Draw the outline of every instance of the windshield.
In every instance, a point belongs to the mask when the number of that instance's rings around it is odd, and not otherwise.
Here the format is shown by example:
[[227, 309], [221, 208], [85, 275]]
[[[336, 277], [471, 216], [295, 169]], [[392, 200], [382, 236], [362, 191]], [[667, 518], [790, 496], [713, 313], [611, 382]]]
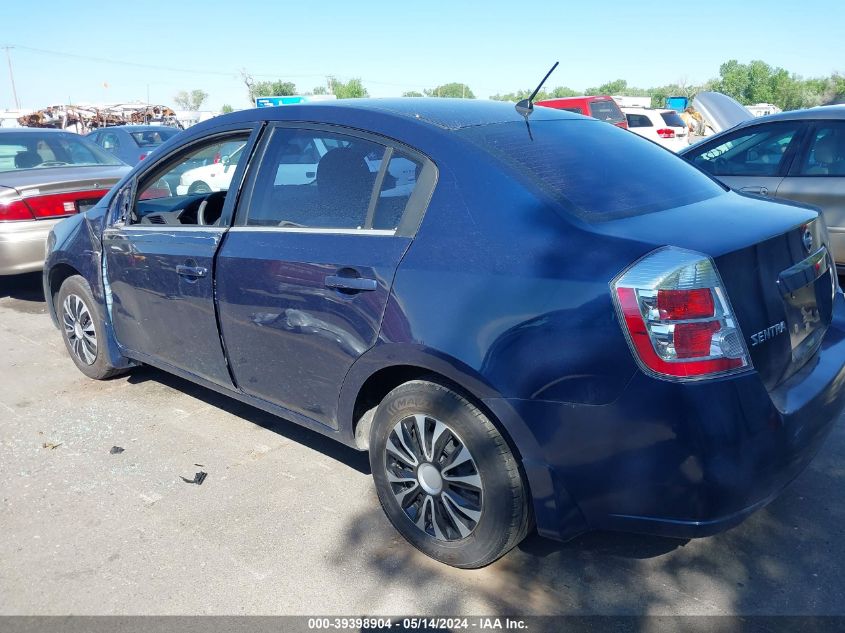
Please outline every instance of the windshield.
[[135, 142], [140, 147], [154, 147], [160, 145], [165, 141], [171, 138], [177, 134], [178, 130], [163, 128], [159, 130], [150, 130], [134, 132], [129, 132]]
[[123, 165], [124, 163], [111, 154], [102, 150], [89, 141], [75, 134], [50, 132], [43, 133], [31, 132], [3, 132], [0, 136], [0, 172], [5, 172], [28, 169], [75, 166], [110, 165]]
[[522, 179], [539, 188], [568, 211], [588, 221], [602, 221], [659, 211], [704, 200], [725, 192], [720, 186], [682, 159], [653, 143], [613, 126], [599, 124], [588, 120], [532, 121], [530, 128], [533, 140], [529, 136], [524, 122], [514, 122], [466, 128], [460, 133], [507, 165]]

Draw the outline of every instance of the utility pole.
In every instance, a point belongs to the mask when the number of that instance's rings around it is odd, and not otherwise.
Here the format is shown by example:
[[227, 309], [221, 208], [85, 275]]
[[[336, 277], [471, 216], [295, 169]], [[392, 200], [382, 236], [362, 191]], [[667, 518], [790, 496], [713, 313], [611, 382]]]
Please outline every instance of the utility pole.
[[6, 55], [8, 64], [10, 78], [15, 105], [16, 109], [20, 110], [20, 105], [18, 99], [14, 79], [11, 59], [10, 55], [10, 51], [13, 47], [9, 46], [5, 46]]

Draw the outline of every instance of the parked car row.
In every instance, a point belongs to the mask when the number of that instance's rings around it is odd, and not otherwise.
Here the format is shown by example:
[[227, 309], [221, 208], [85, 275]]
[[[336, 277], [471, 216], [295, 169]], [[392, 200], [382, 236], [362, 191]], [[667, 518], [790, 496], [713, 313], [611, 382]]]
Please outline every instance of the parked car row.
[[[699, 148], [689, 162], [623, 128], [622, 112], [605, 115], [609, 125], [555, 108], [522, 109], [498, 102], [411, 98], [305, 104], [238, 112], [196, 125], [146, 156], [92, 208], [52, 227], [42, 281], [50, 311], [76, 367], [92, 379], [106, 379], [146, 362], [368, 452], [376, 491], [388, 519], [411, 544], [440, 561], [463, 568], [487, 565], [519, 543], [534, 525], [542, 536], [564, 540], [591, 529], [622, 530], [688, 538], [728, 529], [767, 503], [810, 462], [845, 405], [845, 298], [838, 286], [825, 218], [807, 206], [736, 193], [716, 180], [728, 164], [785, 175], [805, 161], [811, 177], [834, 177], [840, 170], [838, 110], [810, 123], [779, 120], [776, 131], [736, 130]], [[642, 114], [659, 129], [676, 128], [674, 119], [652, 111]], [[19, 163], [40, 148], [26, 145], [10, 154]], [[616, 104], [596, 99], [586, 105], [608, 113]]]

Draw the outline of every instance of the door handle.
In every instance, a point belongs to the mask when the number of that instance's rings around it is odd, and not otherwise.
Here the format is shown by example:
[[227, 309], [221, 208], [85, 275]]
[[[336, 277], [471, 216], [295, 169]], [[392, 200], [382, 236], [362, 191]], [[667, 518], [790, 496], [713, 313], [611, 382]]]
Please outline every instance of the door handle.
[[740, 188], [740, 191], [746, 193], [750, 193], [764, 196], [768, 195], [768, 188], [764, 186], [751, 186], [747, 187]]
[[188, 277], [196, 278], [205, 277], [208, 271], [205, 267], [182, 265], [177, 265], [176, 270], [177, 274], [181, 276]]
[[335, 275], [325, 277], [325, 283], [326, 287], [340, 290], [355, 291], [375, 291], [378, 286], [377, 281], [373, 279], [357, 277], [343, 277]]

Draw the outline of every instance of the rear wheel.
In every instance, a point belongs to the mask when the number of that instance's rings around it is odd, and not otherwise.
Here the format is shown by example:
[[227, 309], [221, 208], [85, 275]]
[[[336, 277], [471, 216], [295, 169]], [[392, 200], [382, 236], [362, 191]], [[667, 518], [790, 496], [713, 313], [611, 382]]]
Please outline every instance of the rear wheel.
[[488, 418], [465, 397], [435, 382], [418, 380], [403, 384], [388, 394], [379, 406], [374, 418], [370, 441], [370, 457], [373, 475], [381, 505], [396, 529], [413, 545], [432, 558], [457, 567], [477, 568], [495, 561], [523, 539], [529, 528], [529, 503], [527, 489], [515, 458], [506, 441]]
[[71, 358], [82, 373], [94, 379], [106, 379], [125, 372], [126, 370], [116, 368], [109, 363], [107, 353], [103, 347], [104, 322], [87, 282], [82, 276], [74, 275], [65, 280], [56, 296], [55, 306], [64, 342]]

